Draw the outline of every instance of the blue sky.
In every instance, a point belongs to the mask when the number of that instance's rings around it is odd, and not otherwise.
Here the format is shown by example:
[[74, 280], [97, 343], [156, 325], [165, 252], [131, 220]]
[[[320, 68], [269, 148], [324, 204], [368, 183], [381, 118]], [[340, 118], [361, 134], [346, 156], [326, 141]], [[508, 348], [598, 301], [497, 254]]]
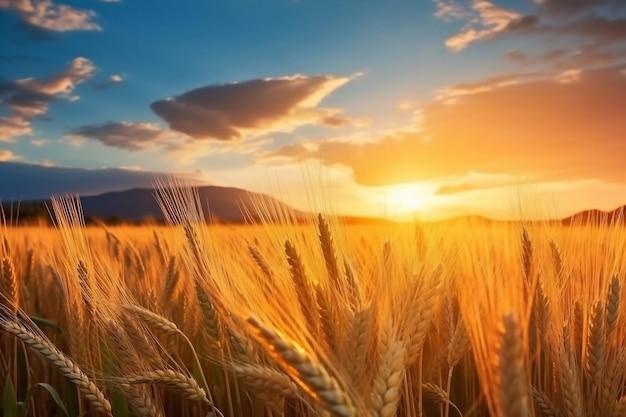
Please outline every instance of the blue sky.
[[[626, 203], [614, 196], [626, 190], [621, 151], [626, 155], [625, 129], [620, 122], [626, 103], [626, 6], [619, 0], [469, 1], [394, 0], [387, 2], [304, 0], [143, 2], [0, 0], [0, 160], [10, 179], [0, 180], [0, 198], [40, 198], [60, 191], [89, 194], [149, 183], [153, 173], [174, 173], [207, 183], [275, 193], [279, 182], [282, 197], [302, 209], [309, 203], [301, 185], [303, 166], [316, 163], [333, 185], [332, 199], [339, 211], [370, 215], [385, 213], [408, 215], [417, 210], [426, 218], [472, 213], [506, 217], [507, 207], [530, 187], [533, 194], [550, 197], [550, 209], [558, 214], [588, 207], [584, 196], [594, 192], [599, 209]], [[34, 173], [58, 171], [43, 181], [23, 181], [9, 174], [30, 168]], [[596, 132], [588, 127], [597, 123], [604, 126]]]

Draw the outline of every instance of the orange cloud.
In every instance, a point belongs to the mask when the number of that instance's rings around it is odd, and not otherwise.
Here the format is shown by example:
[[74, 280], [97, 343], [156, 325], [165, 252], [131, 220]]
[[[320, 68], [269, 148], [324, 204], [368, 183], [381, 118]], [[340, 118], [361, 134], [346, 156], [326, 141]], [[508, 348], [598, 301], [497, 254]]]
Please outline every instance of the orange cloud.
[[423, 107], [420, 129], [405, 129], [390, 133], [375, 142], [358, 144], [327, 139], [317, 142], [315, 147], [294, 144], [281, 148], [266, 157], [290, 159], [317, 159], [326, 164], [347, 166], [351, 169], [357, 182], [364, 185], [383, 185], [445, 178], [451, 176], [462, 176], [470, 173], [505, 174], [520, 178], [559, 180], [599, 178], [605, 180], [626, 182], [626, 166], [623, 162], [626, 151], [626, 126], [623, 122], [623, 110], [626, 106], [626, 76], [620, 67], [579, 73], [577, 81], [564, 83], [552, 77], [504, 85], [494, 89], [487, 82], [482, 89], [477, 82], [475, 92], [457, 97], [454, 101], [436, 100]]
[[206, 86], [194, 89], [183, 94], [154, 102], [151, 107], [154, 112], [168, 123], [171, 129], [185, 134], [196, 139], [213, 139], [225, 141], [239, 140], [246, 136], [258, 136], [278, 131], [289, 132], [303, 125], [316, 124], [338, 127], [352, 123], [350, 119], [344, 117], [341, 110], [318, 107], [319, 103], [335, 90], [350, 81], [352, 77], [318, 76], [310, 76], [297, 75], [288, 77], [256, 79], [239, 83]]
[[23, 118], [19, 116], [15, 115], [4, 117], [0, 117], [0, 141], [7, 142], [13, 141], [17, 137], [28, 134], [32, 134], [32, 129], [29, 122]]
[[42, 79], [36, 79], [31, 77], [19, 79], [8, 82], [0, 83], [0, 108], [4, 108], [9, 112], [8, 116], [0, 117], [0, 140], [8, 141], [20, 136], [33, 133], [30, 123], [31, 119], [46, 113], [51, 102], [57, 99], [64, 99], [72, 101], [79, 97], [72, 94], [77, 85], [83, 82], [93, 75], [96, 69], [95, 65], [86, 58], [79, 57], [72, 60], [66, 69], [50, 77]]
[[12, 151], [8, 150], [1, 150], [0, 148], [0, 162], [10, 161], [12, 160], [19, 159]]
[[77, 31], [81, 30], [86, 31], [101, 30], [100, 26], [91, 20], [95, 17], [95, 12], [88, 10], [77, 10], [67, 5], [59, 4], [55, 4], [50, 0], [0, 0], [0, 9], [12, 11], [18, 15], [21, 21], [27, 25], [37, 28], [56, 32]]

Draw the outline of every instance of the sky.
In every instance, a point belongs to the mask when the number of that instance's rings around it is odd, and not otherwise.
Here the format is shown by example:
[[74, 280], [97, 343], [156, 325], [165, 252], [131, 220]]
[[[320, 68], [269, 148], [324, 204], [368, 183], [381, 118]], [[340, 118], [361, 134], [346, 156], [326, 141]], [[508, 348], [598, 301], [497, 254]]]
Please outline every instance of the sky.
[[562, 217], [584, 209], [612, 209], [626, 203], [626, 3], [622, 0], [394, 0], [384, 1], [330, 0], [195, 0], [146, 2], [122, 0], [0, 0], [0, 199], [6, 200], [46, 198], [53, 194], [93, 194], [149, 185], [167, 173], [197, 184], [231, 186], [271, 194], [299, 209], [330, 209], [344, 214], [432, 220], [469, 214], [500, 218]]

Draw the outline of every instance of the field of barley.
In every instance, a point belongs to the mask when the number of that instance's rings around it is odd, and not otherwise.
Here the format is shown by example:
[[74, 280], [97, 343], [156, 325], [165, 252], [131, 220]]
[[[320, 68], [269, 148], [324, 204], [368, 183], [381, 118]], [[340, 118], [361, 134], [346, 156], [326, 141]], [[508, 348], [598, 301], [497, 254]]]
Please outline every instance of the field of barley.
[[4, 416], [66, 416], [313, 417], [400, 416], [585, 417], [626, 416], [626, 327], [621, 309], [626, 262], [626, 229], [617, 225], [570, 225], [454, 221], [432, 224], [345, 225], [329, 214], [312, 216], [309, 222], [293, 222], [286, 213], [282, 221], [243, 226], [207, 225], [191, 189], [161, 189], [158, 196], [169, 226], [84, 227], [77, 199], [54, 199], [51, 211], [57, 227], [0, 227], [0, 377], [1, 411]]

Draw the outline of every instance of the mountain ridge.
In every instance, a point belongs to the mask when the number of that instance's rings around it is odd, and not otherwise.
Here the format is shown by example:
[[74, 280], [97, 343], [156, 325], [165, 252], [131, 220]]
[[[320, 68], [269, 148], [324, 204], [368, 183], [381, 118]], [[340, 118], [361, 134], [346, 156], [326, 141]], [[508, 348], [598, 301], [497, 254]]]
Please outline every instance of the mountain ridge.
[[[288, 214], [293, 220], [303, 220], [309, 217], [311, 213], [296, 209], [279, 199], [263, 193], [254, 192], [239, 188], [213, 185], [194, 186], [205, 215], [213, 221], [229, 223], [241, 223], [263, 219], [267, 221], [278, 221], [281, 214]], [[96, 195], [79, 196], [85, 216], [101, 219], [105, 221], [138, 222], [149, 220], [161, 222], [165, 220], [156, 198], [157, 188], [134, 187], [125, 190], [104, 192]], [[536, 220], [526, 220], [530, 223], [559, 222], [565, 225], [590, 224], [626, 225], [626, 204], [615, 209], [606, 211], [595, 209], [584, 210], [560, 219]], [[485, 223], [510, 222], [512, 220], [498, 220], [478, 215], [467, 215], [427, 223], [470, 221]], [[20, 200], [20, 213], [24, 210], [29, 213], [33, 206], [40, 207], [35, 213], [47, 212], [46, 205], [51, 199]], [[389, 221], [388, 219], [373, 217], [346, 216], [338, 216], [351, 224], [366, 224]], [[5, 214], [15, 209], [16, 203], [1, 202]], [[259, 211], [260, 206], [271, 207], [274, 214], [263, 210]]]

